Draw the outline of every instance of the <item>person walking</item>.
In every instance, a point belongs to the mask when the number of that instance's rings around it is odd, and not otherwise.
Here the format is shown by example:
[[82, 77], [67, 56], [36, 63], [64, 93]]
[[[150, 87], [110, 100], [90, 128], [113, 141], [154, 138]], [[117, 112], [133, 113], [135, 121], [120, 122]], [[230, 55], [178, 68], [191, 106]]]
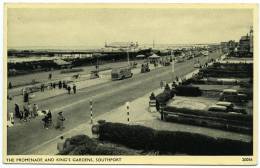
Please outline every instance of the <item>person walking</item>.
[[47, 114], [47, 117], [48, 127], [51, 126], [52, 126], [52, 114], [50, 110], [49, 110]]
[[21, 120], [23, 117], [18, 104], [15, 103], [15, 117], [19, 118]]
[[76, 86], [77, 85], [73, 84], [73, 93], [76, 94]]
[[59, 112], [57, 117], [57, 121], [56, 128], [57, 129], [63, 130], [65, 128], [64, 125], [65, 118], [62, 113], [63, 112]]
[[44, 86], [45, 88], [44, 84], [41, 84], [41, 92], [44, 92]]
[[163, 88], [164, 84], [163, 80], [161, 80], [160, 84], [161, 90]]
[[24, 108], [24, 112], [23, 116], [24, 122], [27, 122], [28, 121], [29, 115], [28, 105], [25, 104], [23, 107]]
[[69, 86], [67, 87], [68, 93], [69, 95], [71, 91], [71, 87]]
[[64, 149], [65, 145], [65, 141], [63, 136], [61, 136], [58, 143], [57, 144], [57, 149], [60, 154]]
[[52, 74], [50, 72], [48, 79], [51, 80], [52, 78]]
[[13, 87], [11, 82], [9, 82], [8, 87], [10, 89], [14, 88]]
[[47, 113], [42, 120], [43, 122], [43, 128], [48, 129], [48, 118]]
[[29, 101], [29, 95], [27, 91], [26, 90], [23, 97], [24, 99], [24, 103], [30, 102]]
[[33, 112], [32, 107], [30, 103], [28, 103], [28, 110], [29, 114], [28, 117], [30, 120], [33, 116]]
[[35, 104], [33, 106], [33, 117], [34, 119], [37, 115], [38, 117], [38, 106], [39, 105]]
[[59, 89], [63, 88], [62, 87], [62, 82], [60, 80], [58, 84]]
[[62, 87], [65, 88], [66, 88], [66, 85], [64, 80], [62, 83]]

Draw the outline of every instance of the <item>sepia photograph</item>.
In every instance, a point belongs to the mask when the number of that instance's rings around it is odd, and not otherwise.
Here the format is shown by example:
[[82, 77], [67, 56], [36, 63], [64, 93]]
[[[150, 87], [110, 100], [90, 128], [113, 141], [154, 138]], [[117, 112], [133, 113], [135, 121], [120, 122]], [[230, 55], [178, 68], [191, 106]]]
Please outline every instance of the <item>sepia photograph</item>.
[[253, 4], [97, 4], [5, 4], [4, 31], [5, 36], [4, 77], [4, 101], [3, 122], [4, 159], [5, 163], [87, 164], [222, 164], [256, 165], [257, 161], [256, 155], [257, 137], [256, 126], [257, 122], [256, 95], [257, 66], [256, 57], [258, 50], [258, 6]]

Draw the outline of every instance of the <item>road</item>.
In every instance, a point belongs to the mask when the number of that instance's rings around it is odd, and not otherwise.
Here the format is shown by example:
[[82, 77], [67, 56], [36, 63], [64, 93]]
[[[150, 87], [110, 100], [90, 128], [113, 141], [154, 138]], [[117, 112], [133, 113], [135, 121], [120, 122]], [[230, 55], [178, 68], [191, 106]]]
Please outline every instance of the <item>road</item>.
[[[53, 119], [54, 123], [58, 112], [62, 110], [66, 119], [65, 125], [66, 129], [62, 131], [52, 129], [44, 130], [40, 117], [29, 122], [13, 128], [8, 128], [7, 142], [7, 152], [9, 155], [16, 154], [22, 154], [35, 146], [55, 137], [56, 137], [64, 131], [70, 130], [83, 123], [89, 124], [90, 115], [89, 106], [89, 100], [93, 99], [93, 109], [94, 117], [109, 111], [123, 104], [127, 101], [131, 101], [147, 93], [149, 93], [158, 88], [161, 79], [171, 83], [172, 79], [171, 66], [167, 66], [153, 70], [148, 73], [134, 75], [132, 78], [116, 81], [111, 81], [79, 90], [77, 94], [75, 95], [62, 94], [55, 97], [43, 100], [40, 102], [36, 102], [39, 106], [40, 109], [51, 109], [53, 113]], [[194, 60], [188, 60], [185, 62], [175, 64], [175, 69], [174, 76], [182, 76], [194, 70], [193, 66]], [[221, 53], [213, 53], [209, 55], [209, 59], [219, 57]], [[201, 57], [200, 60], [202, 63], [206, 61], [207, 57]]]

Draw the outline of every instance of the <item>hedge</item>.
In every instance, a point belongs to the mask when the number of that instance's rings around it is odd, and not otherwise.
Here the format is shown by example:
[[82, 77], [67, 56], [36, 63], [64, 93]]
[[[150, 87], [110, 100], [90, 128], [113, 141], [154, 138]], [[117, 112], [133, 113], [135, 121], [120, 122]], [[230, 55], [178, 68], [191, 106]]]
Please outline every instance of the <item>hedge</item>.
[[236, 114], [220, 112], [212, 112], [204, 110], [191, 109], [185, 108], [179, 108], [170, 106], [166, 106], [164, 109], [165, 111], [170, 112], [176, 112], [193, 115], [200, 116], [214, 117], [228, 120], [232, 121], [236, 121], [252, 123], [253, 121], [253, 116], [248, 114]]
[[[154, 133], [153, 129], [136, 125], [130, 127], [130, 126], [124, 124], [118, 123], [113, 123], [115, 124], [109, 123], [105, 123], [100, 125], [99, 132], [99, 139], [102, 140], [110, 141], [114, 143], [117, 143], [125, 145], [127, 142], [127, 146], [136, 149], [144, 149], [146, 150], [151, 149], [150, 142], [152, 138], [153, 140], [154, 134]], [[139, 140], [142, 139], [141, 141]]]
[[175, 87], [176, 91], [176, 95], [181, 96], [201, 96], [202, 94], [202, 92], [199, 87], [189, 86], [191, 85], [185, 86], [187, 85], [183, 85]]
[[121, 144], [134, 149], [153, 150], [151, 151], [157, 150], [161, 154], [167, 153], [176, 154], [201, 155], [252, 155], [252, 142], [246, 142], [234, 140], [218, 138], [214, 138], [209, 136], [204, 135], [195, 133], [185, 132], [175, 131], [177, 132], [169, 131], [158, 131], [142, 126], [121, 124], [117, 123], [105, 123], [100, 125], [100, 140], [104, 140], [112, 142]]
[[175, 94], [175, 92], [176, 91], [172, 90], [165, 89], [164, 91], [156, 96], [156, 101], [157, 99], [158, 103], [162, 104], [166, 104], [169, 100], [173, 98]]
[[60, 73], [68, 73], [81, 72], [84, 70], [82, 69], [64, 69], [63, 71], [62, 69]]
[[108, 145], [101, 145], [97, 142], [94, 140], [85, 135], [76, 135], [71, 138], [67, 138], [65, 142], [66, 145], [63, 151], [57, 154], [62, 155], [136, 155], [139, 153], [132, 150], [129, 150], [118, 147], [112, 147]]

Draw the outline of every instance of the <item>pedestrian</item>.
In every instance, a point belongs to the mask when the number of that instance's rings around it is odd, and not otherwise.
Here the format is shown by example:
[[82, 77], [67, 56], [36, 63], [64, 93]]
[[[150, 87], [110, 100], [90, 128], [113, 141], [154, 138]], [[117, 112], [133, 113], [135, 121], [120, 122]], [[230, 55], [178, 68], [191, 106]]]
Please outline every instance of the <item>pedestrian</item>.
[[65, 119], [62, 113], [63, 112], [59, 112], [57, 117], [57, 121], [56, 128], [57, 129], [63, 130], [65, 127], [64, 128], [64, 123]]
[[47, 113], [42, 120], [43, 122], [43, 128], [48, 129], [48, 118]]
[[60, 90], [62, 87], [62, 82], [60, 80], [58, 84], [60, 86], [58, 86]]
[[44, 84], [41, 84], [41, 92], [44, 92], [44, 86], [45, 88]]
[[10, 90], [11, 88], [12, 90], [12, 86], [13, 87], [11, 82], [10, 81], [8, 86]]
[[50, 81], [52, 78], [52, 74], [50, 73], [48, 78], [49, 78]]
[[24, 122], [27, 122], [29, 117], [29, 113], [28, 106], [26, 104], [22, 107], [24, 108], [24, 112], [23, 116]]
[[52, 125], [52, 114], [50, 110], [48, 110], [47, 117], [48, 127]]
[[71, 88], [70, 86], [67, 87], [68, 93], [69, 94], [70, 94]]
[[73, 84], [73, 93], [76, 94], [76, 86], [77, 85]]
[[33, 117], [33, 112], [32, 107], [30, 103], [28, 103], [28, 107], [29, 117], [28, 115], [29, 119]]
[[56, 87], [56, 83], [54, 81], [53, 86], [54, 90]]
[[29, 102], [29, 95], [27, 91], [25, 91], [24, 96], [24, 103]]
[[15, 117], [19, 118], [21, 120], [23, 117], [18, 104], [15, 103]]
[[34, 119], [37, 115], [38, 117], [38, 106], [39, 105], [35, 104], [33, 106], [33, 117]]
[[160, 84], [161, 90], [163, 88], [164, 84], [163, 80], [161, 80]]
[[66, 85], [64, 80], [62, 83], [62, 87], [65, 88], [66, 88]]
[[61, 136], [58, 143], [57, 144], [57, 149], [60, 154], [64, 149], [64, 145], [65, 143], [64, 138], [65, 137]]

